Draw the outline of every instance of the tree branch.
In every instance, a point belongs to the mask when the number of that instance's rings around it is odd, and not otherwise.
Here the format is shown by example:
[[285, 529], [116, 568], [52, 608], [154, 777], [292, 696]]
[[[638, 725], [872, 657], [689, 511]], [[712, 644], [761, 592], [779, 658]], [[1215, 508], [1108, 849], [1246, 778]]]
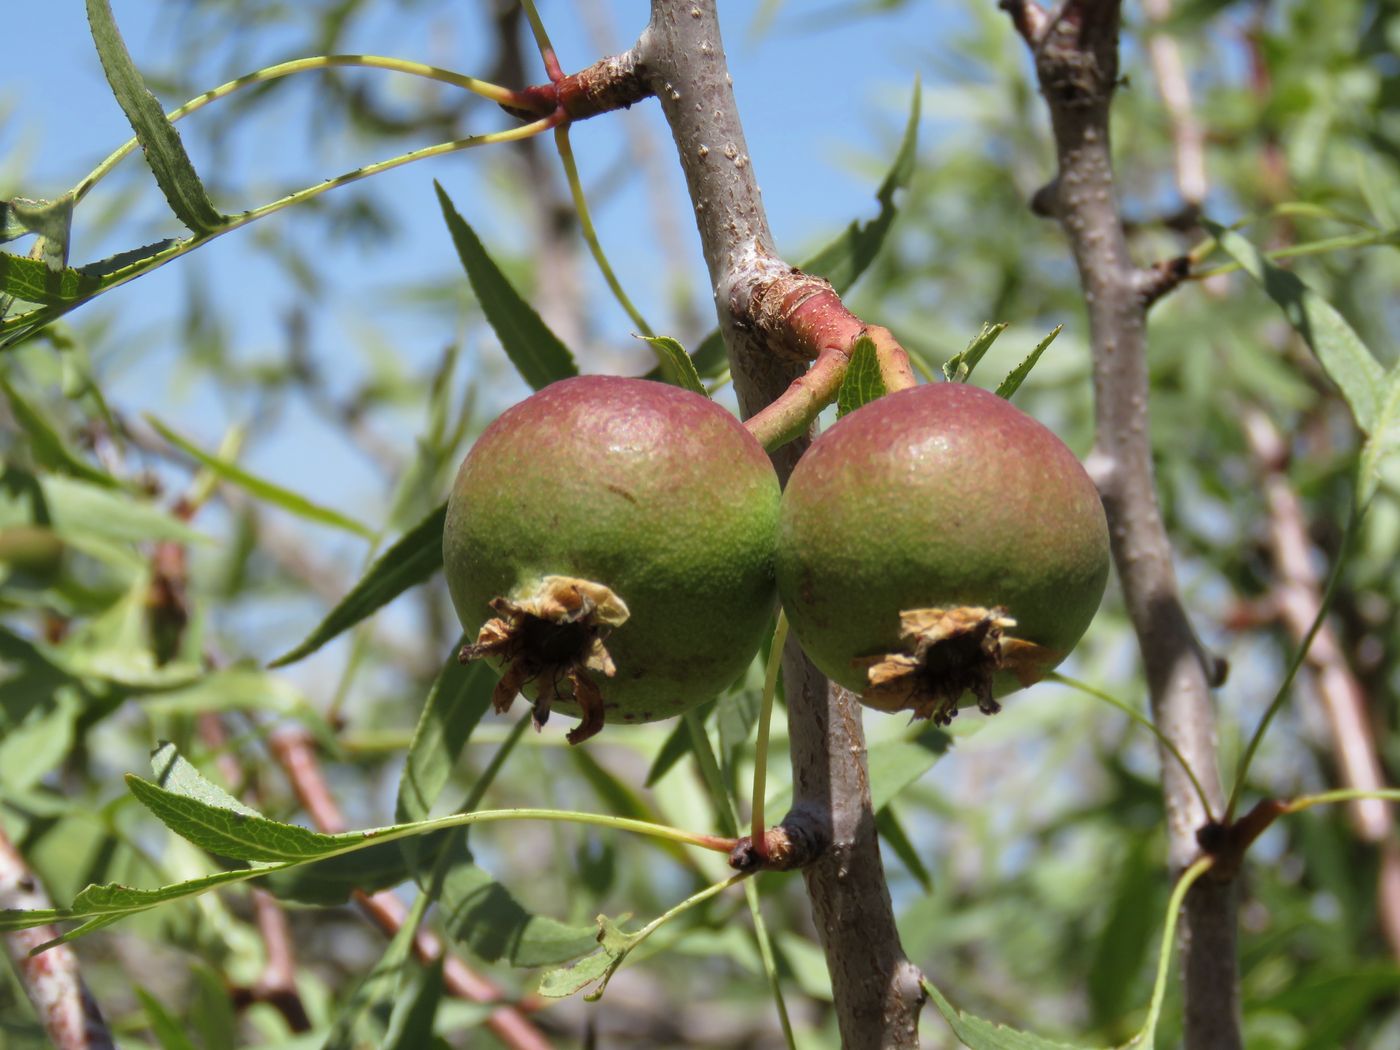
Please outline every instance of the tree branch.
[[[1302, 506], [1284, 472], [1288, 452], [1284, 439], [1272, 422], [1258, 409], [1249, 409], [1243, 418], [1244, 433], [1264, 477], [1264, 494], [1268, 506], [1270, 542], [1278, 584], [1275, 599], [1277, 612], [1296, 644], [1308, 635], [1321, 607], [1322, 583], [1313, 565]], [[1343, 787], [1374, 792], [1387, 787], [1368, 713], [1365, 692], [1350, 668], [1334, 629], [1324, 621], [1313, 639], [1306, 658], [1316, 678], [1316, 687], [1332, 736], [1332, 745]], [[1400, 959], [1400, 858], [1390, 806], [1382, 799], [1368, 798], [1347, 803], [1357, 836], [1381, 849], [1381, 870], [1378, 888], [1378, 912], [1382, 930], [1393, 954]]]
[[[69, 944], [56, 945], [37, 955], [29, 954], [33, 949], [60, 935], [54, 926], [43, 926], [3, 934], [5, 949], [49, 1039], [58, 1050], [112, 1050], [115, 1046], [101, 1013], [80, 975], [76, 955]], [[0, 829], [0, 909], [42, 910], [54, 907], [37, 879], [7, 836]]]
[[[1196, 639], [1179, 598], [1170, 546], [1157, 503], [1149, 431], [1144, 278], [1129, 257], [1114, 181], [1108, 135], [1111, 98], [1118, 79], [1119, 0], [1067, 0], [1054, 21], [1031, 0], [1003, 0], [1035, 56], [1037, 76], [1051, 116], [1058, 161], [1054, 211], [1070, 243], [1084, 291], [1093, 349], [1096, 414], [1095, 448], [1087, 464], [1105, 502], [1115, 564], [1143, 656], [1155, 721], [1194, 769], [1215, 811], [1222, 805], [1216, 754], [1211, 662]], [[1185, 1039], [1188, 1050], [1238, 1050], [1240, 1046], [1234, 884], [1202, 880], [1193, 887], [1186, 902], [1181, 943], [1186, 1002]], [[1170, 866], [1178, 874], [1199, 854], [1196, 831], [1209, 821], [1192, 785], [1175, 761], [1162, 755]]]
[[[918, 970], [903, 956], [879, 853], [870, 799], [861, 710], [854, 696], [829, 684], [790, 640], [783, 656], [794, 776], [794, 806], [784, 823], [800, 841], [830, 844], [803, 872], [831, 975], [843, 1046], [850, 1049], [918, 1047], [917, 1020], [923, 997]], [[674, 138], [694, 209], [743, 417], [750, 417], [781, 396], [805, 369], [805, 362], [777, 351], [773, 326], [755, 324], [761, 302], [783, 302], [795, 308], [792, 268], [777, 257], [748, 153], [729, 77], [714, 0], [653, 0], [651, 21], [635, 49], [642, 73], [660, 102]], [[781, 476], [786, 477], [807, 442], [804, 438], [773, 455]], [[787, 289], [775, 299], [769, 297], [779, 285]]]

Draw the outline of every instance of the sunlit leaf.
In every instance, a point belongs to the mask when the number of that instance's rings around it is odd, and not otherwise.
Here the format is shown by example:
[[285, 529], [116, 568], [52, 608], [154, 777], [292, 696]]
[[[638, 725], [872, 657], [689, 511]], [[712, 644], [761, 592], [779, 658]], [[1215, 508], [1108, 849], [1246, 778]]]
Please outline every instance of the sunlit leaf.
[[1312, 350], [1324, 370], [1337, 386], [1348, 404], [1359, 427], [1368, 434], [1373, 434], [1385, 394], [1386, 375], [1382, 367], [1342, 315], [1295, 274], [1270, 263], [1251, 242], [1239, 234], [1207, 220], [1203, 223], [1220, 245], [1265, 291]]
[[1015, 394], [1036, 364], [1043, 353], [1063, 329], [1063, 325], [1057, 325], [1007, 376], [996, 389], [996, 395], [1008, 400]]
[[271, 666], [280, 667], [304, 658], [343, 632], [359, 623], [407, 590], [430, 579], [442, 566], [442, 537], [446, 511], [445, 503], [431, 512], [376, 559], [367, 572], [301, 643], [272, 662]]
[[660, 377], [667, 382], [707, 397], [709, 396], [696, 370], [694, 363], [681, 344], [673, 338], [665, 336], [643, 336], [644, 341], [650, 345], [658, 357]]
[[147, 89], [119, 33], [109, 0], [87, 0], [87, 10], [91, 32], [106, 76], [113, 93], [132, 127], [158, 184], [176, 216], [194, 232], [203, 233], [221, 226], [226, 219], [212, 203], [191, 162], [173, 125], [166, 116], [163, 107]]
[[350, 532], [365, 538], [373, 538], [374, 530], [337, 511], [320, 505], [291, 490], [256, 476], [236, 464], [206, 453], [148, 413], [145, 418], [162, 437], [226, 481], [237, 485], [262, 502], [278, 507], [306, 520]]
[[874, 341], [863, 335], [856, 340], [846, 372], [837, 395], [837, 415], [841, 417], [884, 395], [887, 391], [880, 369]]
[[528, 384], [537, 390], [557, 380], [578, 374], [572, 355], [531, 306], [521, 297], [489, 255], [473, 230], [457, 212], [443, 188], [435, 183], [440, 205], [463, 267], [486, 316], [507, 355]]
[[996, 323], [984, 322], [980, 332], [969, 343], [967, 347], [944, 364], [942, 370], [947, 380], [954, 382], [965, 382], [969, 380], [974, 369], [1007, 326], [1007, 323]]

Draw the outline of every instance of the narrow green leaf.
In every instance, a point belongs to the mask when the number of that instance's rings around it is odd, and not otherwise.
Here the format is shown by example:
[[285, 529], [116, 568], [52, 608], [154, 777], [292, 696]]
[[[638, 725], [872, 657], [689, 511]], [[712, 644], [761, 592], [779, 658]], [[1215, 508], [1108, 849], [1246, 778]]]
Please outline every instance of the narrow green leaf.
[[1007, 327], [1007, 323], [996, 323], [984, 322], [981, 331], [971, 340], [966, 348], [943, 365], [942, 370], [947, 380], [955, 382], [966, 382], [971, 376], [972, 372], [999, 336]]
[[683, 713], [682, 718], [689, 733], [692, 752], [709, 795], [720, 833], [733, 838], [738, 835], [737, 818], [732, 801], [725, 786], [720, 768], [709, 736], [694, 710]]
[[605, 915], [598, 915], [599, 928], [596, 939], [602, 946], [599, 950], [580, 959], [568, 967], [552, 970], [543, 975], [538, 990], [541, 995], [550, 998], [568, 997], [601, 980], [605, 988], [607, 981], [620, 965], [630, 945], [628, 937]]
[[153, 1034], [162, 1050], [197, 1050], [196, 1046], [187, 1034], [183, 1025], [153, 996], [137, 984], [134, 990], [141, 1004]]
[[[676, 765], [691, 749], [691, 741], [690, 732], [684, 720], [677, 722], [657, 752], [648, 771], [644, 786], [648, 788], [652, 787]], [[696, 717], [703, 726], [715, 710], [718, 703], [718, 699], [706, 702], [695, 709]]]
[[231, 870], [149, 890], [138, 889], [118, 884], [91, 885], [81, 891], [68, 908], [27, 911], [10, 909], [0, 911], [0, 932], [22, 929], [76, 919], [90, 920], [61, 937], [60, 942], [66, 942], [126, 917], [166, 903], [195, 896], [221, 886], [251, 879], [289, 865], [274, 865]]
[[1357, 502], [1362, 508], [1368, 504], [1381, 484], [1388, 459], [1400, 451], [1400, 365], [1388, 374], [1380, 399], [1377, 416], [1370, 436], [1363, 447], [1358, 470]]
[[488, 254], [478, 236], [456, 211], [444, 189], [435, 182], [440, 204], [451, 236], [472, 288], [507, 355], [528, 384], [537, 390], [557, 380], [579, 374], [572, 355], [531, 306], [522, 298]]
[[921, 777], [952, 747], [952, 737], [941, 728], [926, 724], [912, 739], [888, 740], [872, 746], [869, 753], [870, 779], [872, 806], [876, 812], [882, 809], [902, 791]]
[[225, 480], [237, 485], [262, 501], [281, 508], [306, 520], [344, 530], [368, 539], [375, 538], [374, 530], [339, 512], [315, 503], [295, 492], [255, 476], [233, 463], [208, 454], [175, 432], [148, 412], [145, 417], [152, 427], [167, 441]]
[[409, 967], [415, 937], [428, 903], [427, 897], [420, 895], [376, 964], [356, 988], [349, 1001], [340, 1009], [322, 1050], [351, 1050], [358, 1044], [354, 1033], [361, 1020], [375, 1007], [391, 1002], [402, 985]]
[[926, 893], [933, 893], [933, 880], [898, 817], [893, 805], [888, 805], [876, 814], [876, 827], [881, 838], [885, 841]]
[[664, 381], [707, 397], [709, 396], [698, 374], [694, 363], [679, 341], [669, 336], [641, 336], [655, 352], [659, 361], [660, 376]]
[[1309, 346], [1348, 404], [1359, 427], [1367, 434], [1372, 434], [1377, 424], [1386, 380], [1383, 368], [1341, 314], [1293, 273], [1271, 264], [1249, 240], [1213, 222], [1203, 219], [1203, 223], [1225, 252], [1256, 281], [1281, 309], [1289, 322]]
[[444, 930], [455, 940], [465, 945], [477, 956], [490, 962], [503, 961], [518, 968], [554, 965], [582, 956], [596, 944], [596, 929], [591, 926], [575, 926], [526, 910], [507, 889], [474, 863], [459, 836], [453, 846], [461, 850], [457, 861], [441, 878], [438, 911]]
[[854, 221], [837, 237], [804, 262], [801, 267], [804, 271], [828, 279], [839, 295], [844, 295], [877, 257], [898, 214], [894, 199], [897, 192], [907, 187], [915, 169], [917, 157], [918, 126], [921, 112], [921, 81], [916, 77], [912, 95], [909, 115], [901, 142], [892, 165], [876, 192], [879, 210], [875, 218], [865, 223]]
[[173, 743], [163, 742], [152, 752], [151, 761], [152, 769], [160, 786], [167, 791], [209, 806], [225, 809], [244, 816], [264, 819], [260, 813], [246, 805], [206, 778], [180, 754]]
[[288, 680], [271, 675], [259, 668], [236, 666], [202, 675], [197, 681], [185, 687], [137, 698], [143, 710], [149, 716], [240, 710], [282, 715], [306, 714], [308, 710], [307, 700]]
[[273, 661], [270, 666], [279, 667], [298, 661], [313, 652], [344, 631], [356, 625], [407, 590], [429, 579], [442, 565], [442, 538], [446, 509], [445, 503], [432, 511], [381, 555], [349, 592], [299, 645]]
[[947, 1021], [960, 1042], [971, 1050], [1084, 1050], [1083, 1046], [1052, 1041], [990, 1022], [954, 1008], [936, 987], [926, 979], [923, 984], [934, 1005]]
[[50, 473], [39, 479], [51, 524], [57, 534], [67, 542], [80, 546], [88, 539], [98, 539], [123, 543], [136, 543], [166, 539], [188, 544], [207, 544], [209, 538], [173, 516], [156, 504], [81, 479]]
[[857, 339], [851, 354], [848, 366], [837, 396], [837, 416], [841, 417], [884, 395], [887, 391], [881, 374], [875, 345], [868, 336], [863, 335]]
[[373, 844], [363, 849], [297, 865], [265, 876], [262, 885], [277, 897], [306, 904], [329, 906], [346, 903], [356, 890], [372, 893], [399, 885], [413, 877], [415, 869], [405, 848], [410, 843], [416, 851], [411, 855], [415, 864], [431, 866], [444, 852], [453, 836], [460, 836], [460, 829], [447, 829], [422, 836]]
[[1009, 399], [1015, 394], [1036, 364], [1043, 353], [1063, 329], [1063, 324], [1056, 326], [1007, 376], [997, 388], [995, 392], [998, 397]]
[[[728, 366], [727, 350], [720, 331], [717, 327], [703, 338], [691, 358], [698, 374], [704, 378], [713, 379], [721, 375]], [[652, 377], [659, 378], [659, 373]]]
[[439, 955], [421, 971], [417, 979], [411, 982], [401, 982], [399, 991], [382, 1044], [382, 1050], [420, 1050], [433, 1045], [433, 1029], [438, 1008], [443, 996], [443, 956]]
[[425, 819], [450, 778], [451, 772], [472, 733], [489, 707], [497, 676], [483, 662], [460, 663], [455, 645], [431, 687], [415, 729], [398, 787], [395, 819], [405, 822]]
[[166, 790], [133, 774], [127, 774], [126, 781], [129, 789], [136, 798], [174, 832], [192, 843], [217, 855], [239, 860], [271, 863], [308, 861], [333, 854], [359, 840], [360, 836], [332, 836], [262, 817], [251, 811], [245, 812]]
[[86, 6], [92, 35], [105, 73], [114, 95], [131, 125], [158, 184], [176, 216], [195, 233], [205, 233], [223, 224], [225, 219], [209, 198], [184, 148], [177, 131], [166, 116], [163, 107], [147, 89], [120, 35], [108, 0], [87, 0]]
[[[48, 306], [53, 305], [73, 304], [87, 298], [102, 288], [103, 278], [69, 267], [53, 269], [41, 261], [7, 253], [0, 253], [0, 292], [26, 302]], [[23, 314], [5, 321], [7, 327], [18, 323]]]
[[66, 195], [56, 200], [45, 200], [14, 198], [0, 202], [0, 243], [9, 242], [31, 233], [36, 234], [47, 243], [44, 261], [52, 267], [62, 267], [66, 260], [66, 248], [70, 235], [73, 206], [72, 198]]
[[0, 375], [0, 388], [10, 405], [14, 419], [29, 437], [29, 449], [36, 461], [52, 470], [59, 471], [108, 488], [120, 488], [119, 483], [110, 475], [87, 462], [69, 446], [55, 426], [4, 377]]

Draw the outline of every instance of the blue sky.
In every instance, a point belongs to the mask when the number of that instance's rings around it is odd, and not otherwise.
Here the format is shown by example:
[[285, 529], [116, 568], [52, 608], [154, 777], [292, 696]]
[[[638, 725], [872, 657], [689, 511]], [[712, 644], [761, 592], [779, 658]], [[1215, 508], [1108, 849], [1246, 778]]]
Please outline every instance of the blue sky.
[[[754, 34], [760, 4], [721, 3], [727, 49], [752, 156], [779, 245], [794, 259], [854, 218], [874, 212], [872, 193], [901, 130], [916, 72], [930, 82], [932, 54], [950, 25], [949, 8], [913, 2], [871, 17], [830, 17], [848, 4], [780, 3], [770, 32]], [[286, 211], [262, 222], [306, 231], [305, 251], [336, 253], [325, 295], [311, 306], [313, 345], [322, 361], [353, 375], [360, 357], [346, 348], [368, 341], [426, 365], [457, 334], [439, 312], [392, 308], [384, 288], [461, 274], [430, 189], [440, 179], [464, 216], [500, 251], [526, 243], [503, 187], [488, 182], [478, 156], [470, 152], [415, 164], [372, 180], [374, 191], [390, 205], [397, 230], [381, 244], [350, 248], [315, 243], [317, 227]], [[94, 353], [99, 367], [128, 359], [122, 348], [154, 349], [133, 368], [110, 367], [111, 396], [128, 410], [156, 410], [208, 447], [239, 410], [180, 376], [178, 306], [197, 282], [229, 325], [234, 353], [254, 359], [279, 352], [285, 315], [304, 296], [256, 246], [257, 226], [237, 231], [85, 308], [112, 324]], [[21, 6], [6, 15], [16, 47], [0, 71], [0, 194], [57, 195], [130, 135], [107, 89], [77, 0]], [[225, 210], [238, 210], [428, 141], [369, 142], [341, 135], [310, 151], [305, 143], [315, 114], [310, 72], [247, 109], [235, 132], [212, 144], [200, 131], [201, 112], [180, 125], [191, 155]], [[470, 5], [385, 4], [351, 25], [341, 50], [390, 54], [480, 74], [491, 58]], [[80, 208], [74, 225], [73, 262], [82, 263], [180, 232], [139, 158], [133, 157]], [[364, 463], [336, 444], [335, 435], [301, 427], [251, 450], [252, 465], [318, 499], [351, 509], [374, 497]], [[604, 242], [634, 301], [664, 330], [670, 261], [660, 258], [638, 179], [600, 201], [594, 213]], [[622, 115], [581, 124], [572, 136], [587, 187], [606, 179], [623, 154], [621, 120], [648, 124], [668, 173], [697, 299], [709, 300], [698, 245], [668, 133], [653, 102]], [[193, 17], [187, 4], [114, 0], [113, 8], [135, 60], [151, 79], [180, 68], [178, 19]], [[253, 33], [235, 37], [190, 75], [200, 89], [290, 55], [286, 36]], [[569, 3], [546, 0], [540, 8], [566, 69], [579, 68], [600, 56]], [[608, 343], [629, 348], [631, 324], [610, 303], [589, 262], [585, 275], [600, 304]], [[630, 43], [647, 18], [646, 2], [612, 2], [608, 15], [619, 44]], [[352, 71], [351, 76], [395, 87], [409, 111], [421, 84], [379, 71]], [[472, 130], [509, 126], [510, 120], [483, 106]], [[610, 361], [583, 359], [584, 370], [608, 370]], [[507, 384], [499, 392], [506, 402], [524, 392]], [[166, 93], [160, 99], [169, 109], [185, 100]]]

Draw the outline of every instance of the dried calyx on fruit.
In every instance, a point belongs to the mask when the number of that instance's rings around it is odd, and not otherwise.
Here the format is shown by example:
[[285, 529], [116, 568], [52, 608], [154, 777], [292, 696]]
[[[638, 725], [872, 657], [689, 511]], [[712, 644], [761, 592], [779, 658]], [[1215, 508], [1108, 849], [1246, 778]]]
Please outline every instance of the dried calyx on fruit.
[[760, 645], [775, 606], [773, 559], [779, 499], [778, 480], [763, 450], [733, 416], [704, 397], [657, 382], [594, 375], [558, 381], [508, 410], [483, 433], [463, 462], [448, 504], [443, 556], [452, 599], [469, 639], [463, 659], [485, 658], [503, 673], [494, 695], [496, 710], [505, 710], [520, 691], [532, 700], [537, 727], [554, 709], [581, 719], [567, 737], [574, 744], [597, 733], [605, 722], [644, 722], [676, 715], [716, 695], [742, 673]]
[[869, 403], [836, 423], [801, 457], [782, 500], [777, 558], [778, 584], [784, 607], [802, 647], [822, 671], [879, 710], [904, 710], [945, 724], [968, 702], [989, 713], [999, 710], [996, 698], [1040, 679], [1072, 650], [1097, 610], [1107, 581], [1109, 557], [1106, 521], [1096, 488], [1069, 449], [1049, 430], [989, 391], [957, 383], [938, 383], [899, 392]]

